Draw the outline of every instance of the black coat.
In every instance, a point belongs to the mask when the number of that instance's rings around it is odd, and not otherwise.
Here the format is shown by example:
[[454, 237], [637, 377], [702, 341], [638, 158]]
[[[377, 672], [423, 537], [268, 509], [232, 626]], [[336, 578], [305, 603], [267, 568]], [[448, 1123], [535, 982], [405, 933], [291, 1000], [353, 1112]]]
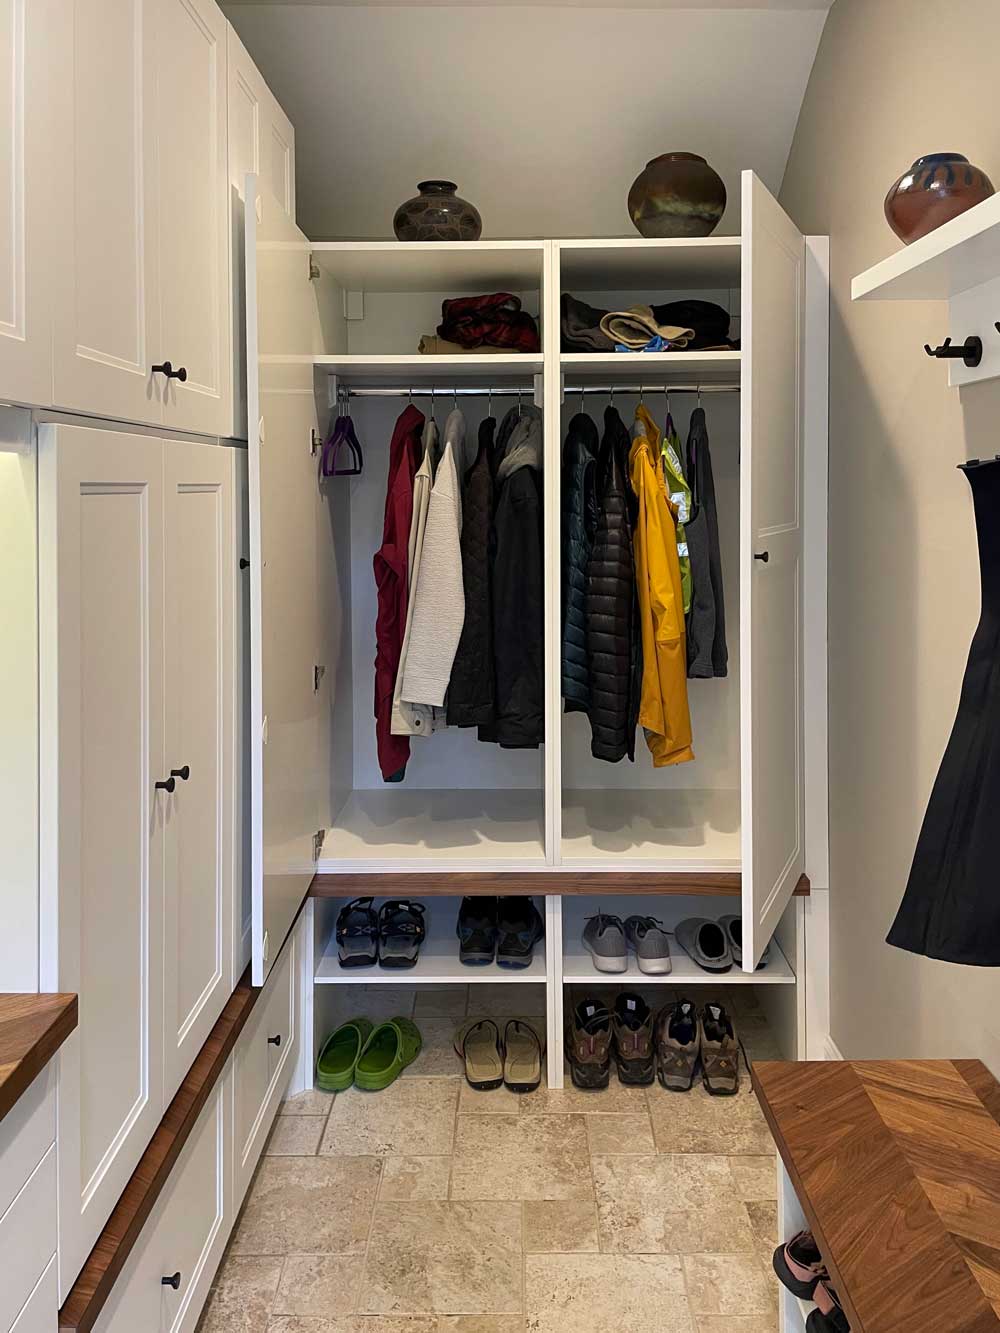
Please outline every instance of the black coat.
[[586, 594], [588, 565], [597, 524], [597, 505], [595, 477], [598, 434], [596, 426], [590, 417], [579, 412], [570, 421], [564, 446], [562, 476], [562, 694], [567, 712], [588, 710], [590, 699], [589, 674], [586, 640]]
[[447, 722], [449, 726], [467, 727], [490, 724], [495, 716], [495, 679], [493, 659], [491, 565], [494, 496], [493, 459], [495, 420], [489, 417], [480, 424], [478, 454], [463, 480], [461, 549], [465, 603], [465, 617], [461, 636], [452, 668], [447, 697]]
[[691, 485], [695, 515], [686, 525], [686, 530], [692, 574], [692, 602], [687, 621], [687, 646], [688, 676], [696, 678], [726, 677], [728, 665], [723, 584], [716, 500], [708, 434], [704, 409], [697, 408], [692, 412], [687, 447], [687, 475]]
[[[535, 748], [544, 741], [544, 611], [542, 533], [542, 413], [532, 404], [519, 413], [514, 407], [501, 426], [496, 468], [495, 551], [493, 566], [493, 632], [496, 687], [496, 719], [494, 725], [480, 728], [479, 739], [497, 741], [503, 748]], [[512, 430], [505, 429], [513, 413], [515, 423]]]
[[626, 755], [633, 760], [641, 683], [641, 659], [632, 540], [631, 490], [628, 480], [629, 434], [617, 410], [609, 406], [605, 413], [605, 428], [596, 468], [598, 513], [596, 533], [588, 567], [586, 595], [587, 646], [590, 687], [591, 750], [594, 757], [618, 763]]

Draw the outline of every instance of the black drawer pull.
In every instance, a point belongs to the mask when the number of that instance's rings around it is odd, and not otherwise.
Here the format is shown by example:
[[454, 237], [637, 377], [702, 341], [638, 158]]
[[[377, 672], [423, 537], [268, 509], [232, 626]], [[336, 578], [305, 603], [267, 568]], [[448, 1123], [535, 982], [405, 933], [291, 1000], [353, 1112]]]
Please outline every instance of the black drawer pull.
[[267, 1043], [276, 1047], [280, 1047], [281, 1043], [281, 1035], [279, 1034], [267, 1038]]
[[250, 561], [245, 557], [241, 557], [239, 561], [239, 567], [242, 571], [248, 569], [250, 565]]
[[754, 553], [754, 560], [767, 564], [769, 560], [769, 551], [766, 550], [760, 553]]
[[176, 785], [175, 777], [171, 776], [167, 780], [155, 782], [155, 788], [158, 790], [162, 789], [170, 793], [174, 792]]
[[160, 1285], [172, 1287], [175, 1291], [180, 1289], [181, 1282], [181, 1273], [178, 1271], [170, 1276], [162, 1276]]
[[181, 780], [186, 782], [190, 776], [190, 767], [186, 764], [181, 768], [170, 770], [171, 777], [180, 778]]
[[187, 378], [187, 372], [184, 366], [174, 369], [170, 361], [166, 359], [163, 363], [151, 366], [151, 372], [163, 374], [167, 379], [176, 379], [183, 383]]

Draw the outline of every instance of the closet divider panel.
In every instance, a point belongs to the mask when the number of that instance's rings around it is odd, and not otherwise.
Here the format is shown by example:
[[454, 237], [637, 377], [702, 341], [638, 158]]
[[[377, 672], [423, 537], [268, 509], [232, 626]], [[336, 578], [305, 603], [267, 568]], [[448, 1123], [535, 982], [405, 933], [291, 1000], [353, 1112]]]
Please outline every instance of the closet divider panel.
[[752, 970], [774, 930], [804, 869], [803, 722], [803, 329], [805, 298], [805, 239], [754, 174], [743, 172], [743, 323], [741, 525], [741, 655], [743, 942], [744, 968]]

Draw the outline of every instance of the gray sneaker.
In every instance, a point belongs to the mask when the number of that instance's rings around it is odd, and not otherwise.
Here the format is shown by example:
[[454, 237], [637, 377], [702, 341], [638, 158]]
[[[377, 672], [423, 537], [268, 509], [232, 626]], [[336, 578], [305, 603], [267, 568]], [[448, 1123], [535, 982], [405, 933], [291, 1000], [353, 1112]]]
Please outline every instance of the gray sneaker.
[[[742, 946], [742, 919], [740, 915], [730, 914], [719, 917], [718, 924], [725, 933], [729, 943], [734, 962], [738, 966], [742, 966], [743, 959]], [[757, 965], [757, 969], [763, 968], [770, 959], [770, 942], [765, 948]]]
[[584, 946], [590, 952], [596, 970], [607, 973], [623, 973], [627, 970], [628, 962], [624, 928], [620, 918], [598, 912], [595, 916], [588, 918], [582, 936]]
[[634, 915], [626, 919], [624, 926], [627, 947], [635, 952], [640, 972], [652, 975], [665, 975], [672, 971], [668, 934], [661, 924], [650, 916]]
[[724, 972], [730, 970], [733, 964], [733, 958], [729, 940], [725, 932], [716, 922], [703, 918], [687, 918], [678, 923], [675, 929], [675, 938], [679, 946], [704, 970], [711, 972]]

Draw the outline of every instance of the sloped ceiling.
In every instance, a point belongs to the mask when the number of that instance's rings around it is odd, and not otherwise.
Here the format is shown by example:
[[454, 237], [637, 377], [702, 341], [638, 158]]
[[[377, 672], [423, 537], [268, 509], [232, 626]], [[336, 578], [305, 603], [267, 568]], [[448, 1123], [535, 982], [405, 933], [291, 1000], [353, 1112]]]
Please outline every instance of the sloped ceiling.
[[750, 166], [777, 193], [828, 8], [826, 0], [761, 0], [756, 8], [714, 0], [696, 7], [613, 5], [290, 4], [271, 2], [226, 5], [226, 12], [296, 128], [298, 223], [311, 239], [391, 238], [393, 210], [426, 178], [451, 178], [484, 215], [484, 237], [633, 235], [625, 204], [629, 185], [648, 159], [662, 152], [679, 149], [704, 154], [726, 181], [730, 202], [719, 233], [739, 230], [739, 171]]

